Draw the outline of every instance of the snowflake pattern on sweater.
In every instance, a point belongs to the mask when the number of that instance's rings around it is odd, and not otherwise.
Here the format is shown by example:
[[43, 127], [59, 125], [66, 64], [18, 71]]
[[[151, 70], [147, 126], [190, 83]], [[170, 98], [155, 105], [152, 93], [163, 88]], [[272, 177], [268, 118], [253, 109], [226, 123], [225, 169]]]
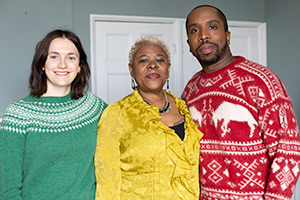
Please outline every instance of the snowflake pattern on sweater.
[[249, 200], [264, 199], [269, 200], [290, 199], [298, 179], [300, 164], [300, 145], [299, 132], [290, 97], [280, 80], [270, 69], [241, 57], [236, 57], [237, 61], [215, 72], [206, 74], [202, 71], [196, 73], [187, 85], [182, 95], [189, 107], [193, 119], [199, 123], [199, 129], [205, 134], [201, 141], [200, 164], [201, 199], [211, 199], [216, 200], [220, 199]]
[[70, 93], [65, 97], [66, 101], [62, 102], [56, 102], [56, 97], [49, 97], [44, 100], [41, 98], [32, 97], [31, 95], [17, 102], [11, 104], [7, 109], [5, 115], [5, 120], [3, 123], [3, 130], [18, 133], [25, 134], [29, 131], [47, 133], [58, 133], [67, 131], [76, 130], [95, 122], [95, 121], [99, 120], [101, 113], [98, 109], [106, 106], [106, 104], [99, 98], [91, 93], [86, 93], [83, 97], [76, 100], [70, 100]]

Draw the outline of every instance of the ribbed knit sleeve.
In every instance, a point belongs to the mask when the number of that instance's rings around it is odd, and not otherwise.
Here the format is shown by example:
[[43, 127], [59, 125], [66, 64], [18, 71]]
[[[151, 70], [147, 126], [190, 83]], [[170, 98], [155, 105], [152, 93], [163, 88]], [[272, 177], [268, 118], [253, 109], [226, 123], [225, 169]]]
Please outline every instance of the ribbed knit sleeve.
[[270, 168], [264, 196], [265, 200], [287, 200], [291, 198], [298, 179], [300, 167], [300, 142], [299, 133], [295, 116], [292, 105], [292, 103], [283, 86], [282, 87], [284, 96], [280, 96], [261, 107], [259, 115], [260, 123], [260, 127], [265, 147], [266, 147], [271, 164]]
[[[17, 199], [21, 199], [22, 177], [23, 155], [24, 153], [23, 148], [25, 144], [25, 139], [26, 135], [19, 133], [14, 133], [13, 130], [15, 127], [9, 125], [14, 121], [8, 121], [5, 115], [4, 119], [1, 125], [0, 134], [0, 199], [11, 199], [15, 200]], [[3, 126], [10, 126], [11, 128], [3, 130]]]

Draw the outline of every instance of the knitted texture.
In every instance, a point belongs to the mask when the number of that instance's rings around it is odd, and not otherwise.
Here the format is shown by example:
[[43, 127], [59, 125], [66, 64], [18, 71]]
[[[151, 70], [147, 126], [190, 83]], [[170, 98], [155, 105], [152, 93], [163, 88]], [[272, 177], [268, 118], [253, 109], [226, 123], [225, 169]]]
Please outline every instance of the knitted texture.
[[300, 153], [299, 132], [290, 97], [279, 79], [270, 69], [238, 56], [235, 62], [215, 72], [206, 74], [202, 71], [196, 73], [187, 85], [182, 95], [188, 105], [193, 119], [199, 123], [199, 129], [205, 134], [201, 141], [200, 165], [201, 199], [233, 199], [237, 200], [272, 199], [290, 199], [296, 184], [299, 173]]
[[71, 95], [60, 97], [45, 97], [37, 98], [30, 95], [23, 99], [10, 105], [5, 112], [1, 126], [0, 133], [0, 199], [79, 199], [94, 199], [95, 188], [94, 165], [93, 158], [96, 146], [97, 124], [101, 114], [107, 104], [91, 93], [85, 93], [82, 98], [75, 100], [71, 100]]

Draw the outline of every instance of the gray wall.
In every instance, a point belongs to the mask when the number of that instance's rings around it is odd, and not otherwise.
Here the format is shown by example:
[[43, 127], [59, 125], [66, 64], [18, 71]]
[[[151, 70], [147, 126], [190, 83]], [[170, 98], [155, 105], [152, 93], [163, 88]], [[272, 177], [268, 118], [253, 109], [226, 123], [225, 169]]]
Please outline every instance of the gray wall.
[[11, 103], [25, 97], [28, 93], [28, 82], [31, 62], [34, 54], [35, 45], [48, 31], [59, 27], [71, 29], [72, 27], [72, 13], [73, 13], [71, 0], [53, 0], [49, 1], [43, 0], [0, 0], [0, 116], [3, 116], [5, 108]]
[[283, 81], [293, 99], [295, 111], [298, 119], [300, 118], [300, 90], [297, 88], [300, 84], [298, 76], [300, 68], [296, 64], [296, 55], [298, 55], [299, 40], [297, 37], [300, 31], [299, 24], [297, 21], [300, 17], [299, 9], [300, 5], [300, 0], [197, 0], [115, 0], [21, 0], [0, 0], [0, 85], [1, 96], [0, 97], [0, 116], [2, 116], [6, 107], [11, 103], [25, 97], [28, 93], [28, 79], [31, 61], [33, 56], [36, 43], [49, 31], [55, 28], [65, 28], [72, 29], [80, 38], [87, 53], [90, 59], [90, 29], [89, 14], [105, 14], [147, 16], [170, 17], [185, 18], [188, 12], [194, 7], [201, 4], [209, 4], [214, 5], [222, 9], [230, 20], [257, 21], [261, 22], [266, 21], [268, 30], [268, 67], [274, 70]]
[[300, 66], [299, 62], [300, 54], [300, 22], [299, 24], [300, 16], [300, 0], [266, 0], [265, 18], [267, 22], [267, 49], [268, 67], [270, 68], [277, 74], [284, 84], [289, 93], [292, 98], [294, 109], [297, 119], [299, 126], [300, 124]]

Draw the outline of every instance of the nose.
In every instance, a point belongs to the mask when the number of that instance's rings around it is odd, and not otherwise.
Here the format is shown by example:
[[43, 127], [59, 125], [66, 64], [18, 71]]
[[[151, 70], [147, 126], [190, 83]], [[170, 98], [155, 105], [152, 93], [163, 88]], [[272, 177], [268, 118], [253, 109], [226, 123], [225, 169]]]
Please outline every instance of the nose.
[[149, 68], [147, 69], [153, 69], [158, 68], [157, 65], [156, 61], [152, 60], [150, 61], [149, 62], [149, 63], [147, 67]]
[[202, 42], [207, 40], [210, 39], [210, 36], [208, 31], [204, 30], [202, 30], [199, 35], [199, 41], [201, 41]]
[[61, 61], [59, 63], [59, 67], [65, 69], [63, 68], [67, 68], [67, 64], [65, 59], [61, 59]]

